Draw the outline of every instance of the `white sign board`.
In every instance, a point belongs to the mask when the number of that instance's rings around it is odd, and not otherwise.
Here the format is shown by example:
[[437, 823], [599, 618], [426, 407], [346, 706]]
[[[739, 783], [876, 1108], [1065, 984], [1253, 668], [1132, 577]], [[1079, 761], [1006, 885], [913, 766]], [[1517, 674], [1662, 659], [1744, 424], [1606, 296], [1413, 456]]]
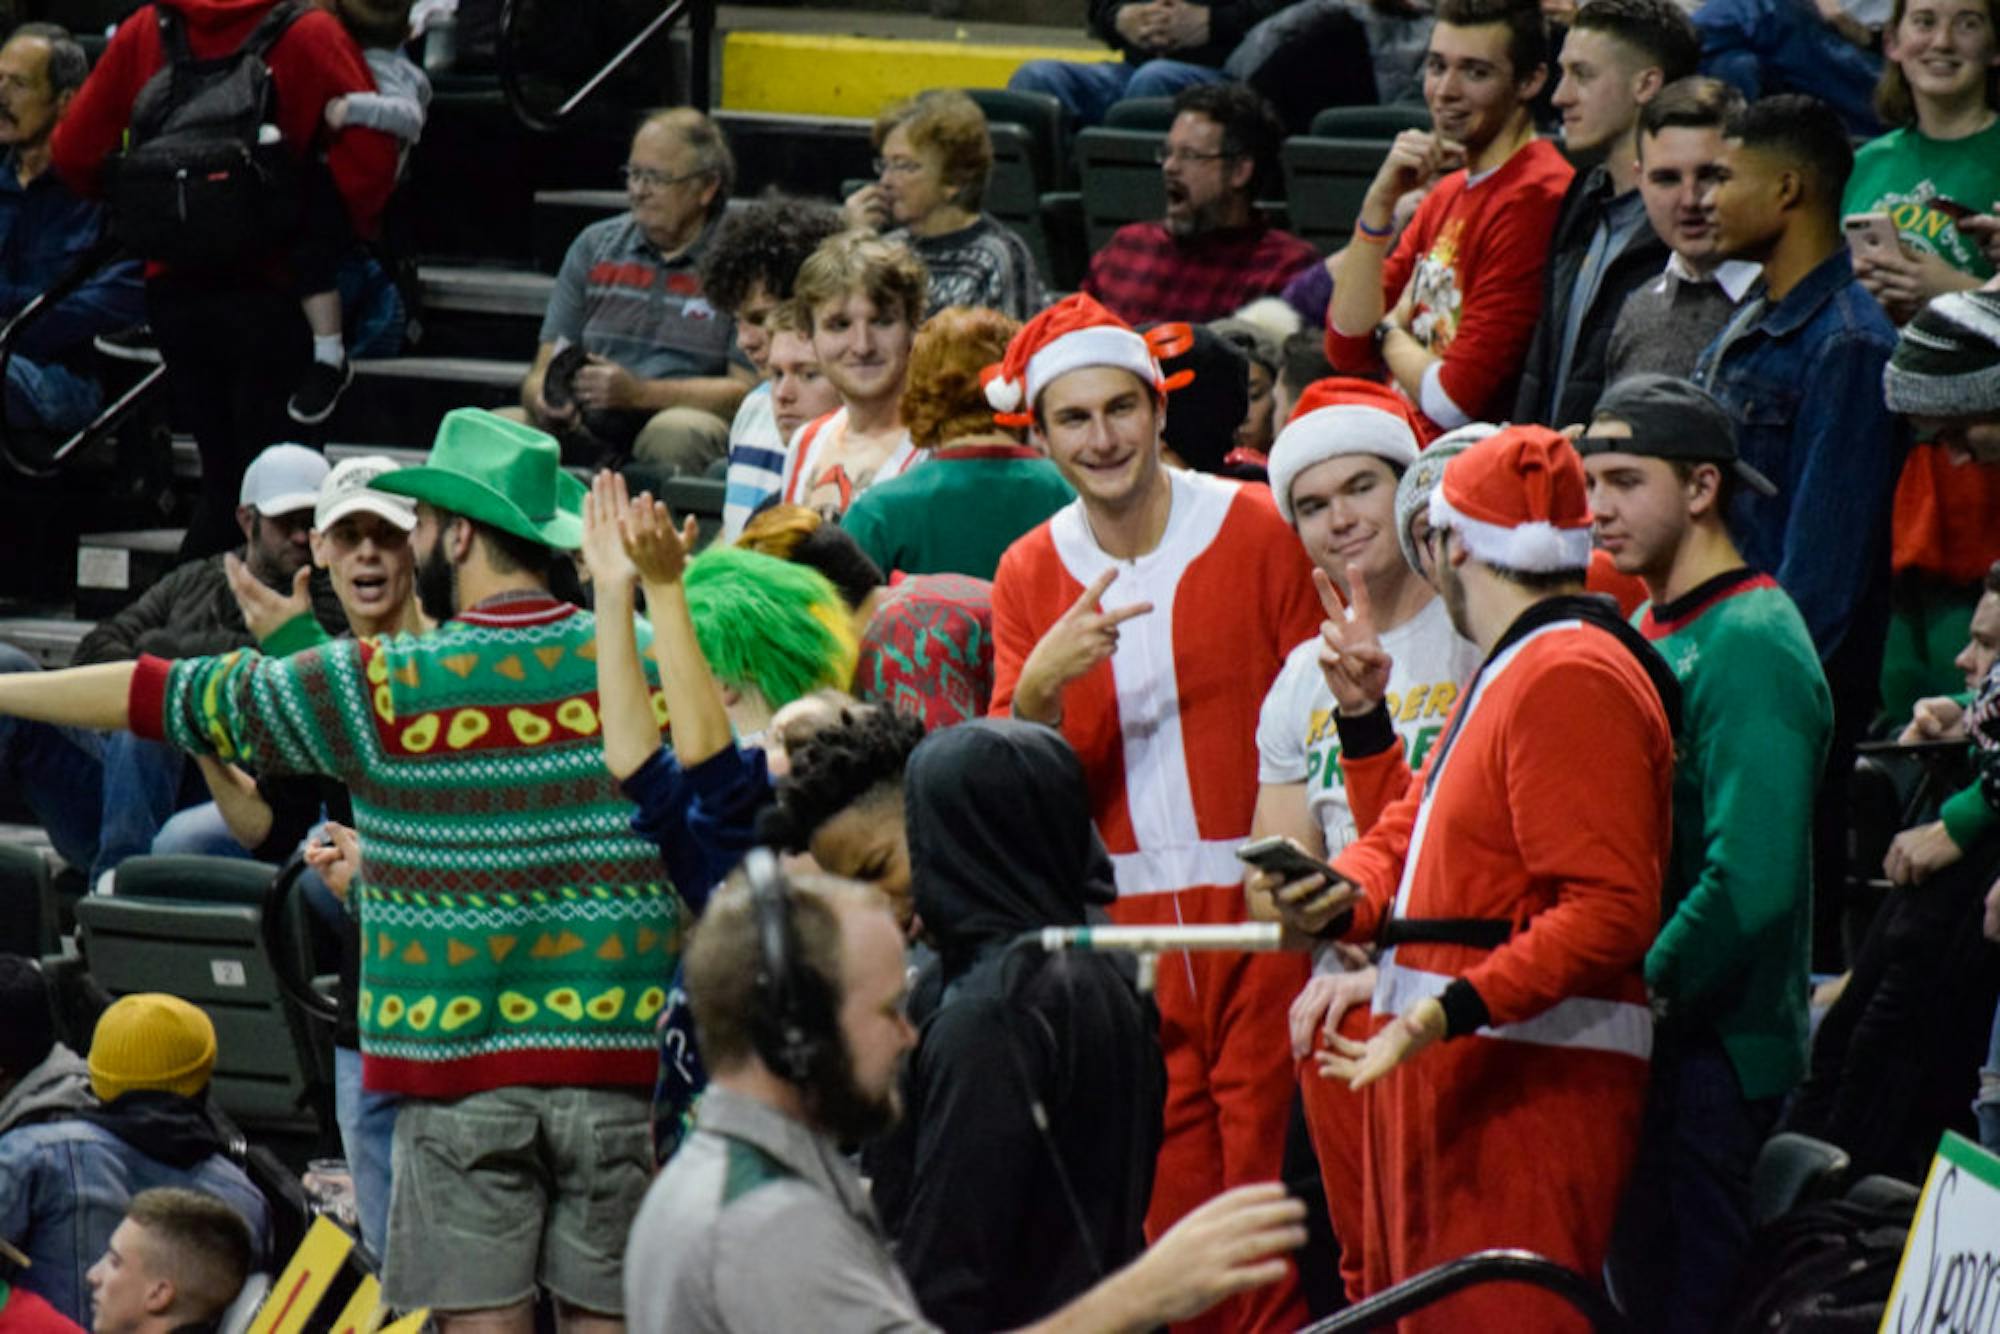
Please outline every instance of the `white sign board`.
[[2000, 1159], [1953, 1132], [1946, 1132], [1928, 1175], [1880, 1329], [1885, 1334], [1914, 1334], [1918, 1331], [2000, 1331]]

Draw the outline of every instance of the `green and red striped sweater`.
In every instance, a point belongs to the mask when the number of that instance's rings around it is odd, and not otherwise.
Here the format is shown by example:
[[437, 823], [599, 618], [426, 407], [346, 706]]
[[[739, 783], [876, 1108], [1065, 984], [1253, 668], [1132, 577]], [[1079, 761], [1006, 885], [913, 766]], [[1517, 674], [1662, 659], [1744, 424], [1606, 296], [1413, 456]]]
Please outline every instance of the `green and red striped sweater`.
[[363, 845], [356, 890], [364, 945], [359, 1013], [366, 1082], [370, 1089], [441, 1099], [506, 1085], [651, 1085], [656, 1062], [653, 1026], [678, 959], [681, 909], [654, 847], [631, 834], [627, 803], [604, 765], [597, 708], [594, 621], [590, 614], [539, 593], [490, 598], [425, 636], [335, 641], [282, 659], [245, 652], [173, 662], [142, 658], [130, 694], [133, 730], [268, 773], [318, 773], [348, 784]]

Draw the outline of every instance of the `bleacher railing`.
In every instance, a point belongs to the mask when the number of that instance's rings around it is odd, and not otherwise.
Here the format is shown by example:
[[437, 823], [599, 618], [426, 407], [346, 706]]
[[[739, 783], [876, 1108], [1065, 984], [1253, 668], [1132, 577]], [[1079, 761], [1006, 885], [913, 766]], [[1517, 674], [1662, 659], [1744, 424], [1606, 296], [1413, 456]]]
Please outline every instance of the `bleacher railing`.
[[1600, 1334], [1627, 1334], [1629, 1325], [1595, 1284], [1571, 1269], [1522, 1249], [1491, 1249], [1460, 1257], [1403, 1281], [1301, 1330], [1297, 1334], [1346, 1334], [1383, 1327], [1470, 1287], [1497, 1282], [1522, 1283], [1548, 1291], [1578, 1310]]
[[[27, 477], [47, 478], [59, 475], [68, 459], [109, 434], [162, 382], [165, 366], [156, 364], [83, 426], [42, 459], [24, 457], [17, 434], [18, 424], [9, 420], [6, 394], [0, 391], [0, 458], [10, 470]], [[23, 333], [107, 264], [123, 257], [119, 241], [107, 233], [48, 288], [27, 303], [0, 331], [0, 386], [5, 386], [8, 367]]]
[[522, 13], [532, 0], [502, 0], [496, 63], [501, 88], [511, 112], [526, 126], [539, 132], [553, 132], [567, 122], [651, 41], [669, 30], [674, 22], [685, 15], [689, 25], [688, 85], [686, 104], [704, 112], [711, 108], [712, 52], [715, 22], [715, 0], [673, 0], [554, 111], [542, 112], [522, 93], [518, 30]]

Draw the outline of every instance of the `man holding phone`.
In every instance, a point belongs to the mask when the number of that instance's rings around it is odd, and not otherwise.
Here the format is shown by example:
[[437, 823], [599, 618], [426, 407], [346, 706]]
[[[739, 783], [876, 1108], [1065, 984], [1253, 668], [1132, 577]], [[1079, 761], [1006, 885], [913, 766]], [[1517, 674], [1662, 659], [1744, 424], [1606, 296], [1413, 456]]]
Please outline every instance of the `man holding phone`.
[[[1587, 1274], [1599, 1273], [1640, 1131], [1653, 1027], [1640, 966], [1658, 925], [1678, 687], [1666, 665], [1604, 601], [1582, 595], [1591, 546], [1583, 467], [1572, 446], [1547, 428], [1515, 425], [1451, 458], [1430, 504], [1430, 548], [1451, 621], [1487, 654], [1413, 787], [1333, 863], [1342, 880], [1307, 879], [1275, 890], [1284, 919], [1297, 930], [1384, 945], [1374, 1009], [1395, 1018], [1364, 1044], [1336, 1036], [1321, 1071], [1376, 1090], [1365, 1108], [1364, 1255], [1370, 1292], [1487, 1245], [1523, 1246]], [[1582, 1319], [1562, 1302], [1512, 1291], [1459, 1293], [1405, 1328], [1580, 1330]], [[1357, 763], [1403, 764], [1399, 748], [1387, 743]], [[1386, 710], [1359, 721], [1386, 732]]]

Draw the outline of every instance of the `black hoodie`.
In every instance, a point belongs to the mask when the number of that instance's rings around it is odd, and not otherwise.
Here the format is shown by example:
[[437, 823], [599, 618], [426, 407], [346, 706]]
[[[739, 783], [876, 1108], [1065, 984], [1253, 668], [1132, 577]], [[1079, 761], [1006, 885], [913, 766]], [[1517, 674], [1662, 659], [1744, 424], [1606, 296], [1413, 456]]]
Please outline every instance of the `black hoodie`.
[[[941, 1001], [920, 1022], [920, 1041], [906, 1073], [904, 1125], [871, 1154], [879, 1207], [897, 1241], [899, 1257], [927, 1316], [950, 1331], [1014, 1328], [1047, 1314], [1139, 1254], [1161, 1124], [1165, 1080], [1154, 1011], [1112, 956], [1050, 955], [1014, 943], [1036, 927], [1085, 923], [1087, 906], [1112, 899], [1111, 865], [1092, 827], [1082, 766], [1058, 732], [1013, 721], [977, 721], [936, 732], [914, 751], [904, 781], [914, 903], [937, 950]], [[1034, 1126], [1037, 1103], [1049, 1117], [1047, 1138]]]

